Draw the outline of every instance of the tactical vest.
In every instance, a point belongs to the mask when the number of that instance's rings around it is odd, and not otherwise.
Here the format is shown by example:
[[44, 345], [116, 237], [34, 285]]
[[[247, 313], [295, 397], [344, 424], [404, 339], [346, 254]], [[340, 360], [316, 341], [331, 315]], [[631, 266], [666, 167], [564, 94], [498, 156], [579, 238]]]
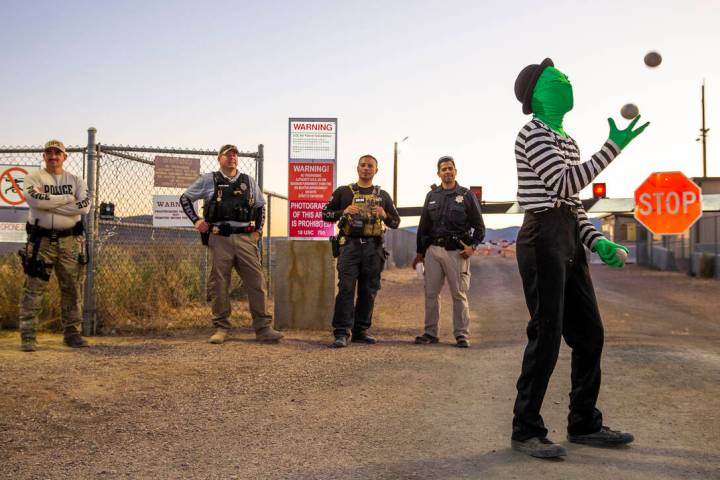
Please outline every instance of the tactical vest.
[[231, 221], [242, 222], [250, 222], [256, 219], [255, 199], [253, 190], [248, 175], [241, 173], [236, 180], [232, 182], [219, 172], [213, 172], [214, 188], [214, 192], [210, 201], [205, 202], [204, 211], [204, 218], [209, 223], [214, 223]]
[[371, 214], [371, 208], [375, 206], [382, 206], [383, 201], [380, 195], [380, 187], [375, 185], [371, 194], [361, 194], [357, 184], [348, 185], [353, 193], [351, 204], [360, 207], [360, 213], [353, 215], [343, 223], [341, 230], [346, 236], [355, 237], [379, 237], [383, 235], [384, 229], [382, 222], [382, 217]]

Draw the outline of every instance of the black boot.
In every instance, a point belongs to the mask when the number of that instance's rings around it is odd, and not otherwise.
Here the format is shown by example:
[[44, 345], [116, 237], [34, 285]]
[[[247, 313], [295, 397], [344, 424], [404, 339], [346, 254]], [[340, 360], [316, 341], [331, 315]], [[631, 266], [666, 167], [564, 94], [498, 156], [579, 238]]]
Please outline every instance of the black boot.
[[348, 346], [348, 337], [344, 335], [340, 335], [335, 337], [334, 341], [329, 346], [332, 348], [343, 348]]
[[89, 347], [88, 343], [84, 340], [75, 326], [65, 328], [64, 335], [64, 339], [63, 343], [67, 346], [73, 348], [80, 348]]
[[373, 344], [377, 343], [377, 339], [367, 334], [366, 331], [359, 331], [361, 332], [353, 333], [351, 341], [355, 343]]
[[35, 332], [21, 332], [21, 345], [20, 350], [24, 352], [31, 352], [36, 351], [37, 342], [36, 340], [36, 336]]

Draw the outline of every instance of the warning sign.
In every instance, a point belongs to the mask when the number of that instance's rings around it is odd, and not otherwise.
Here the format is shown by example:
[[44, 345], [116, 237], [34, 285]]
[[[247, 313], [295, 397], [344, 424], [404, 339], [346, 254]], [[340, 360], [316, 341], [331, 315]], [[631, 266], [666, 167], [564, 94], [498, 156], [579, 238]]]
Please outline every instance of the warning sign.
[[24, 191], [24, 183], [25, 177], [29, 172], [39, 169], [39, 166], [17, 165], [0, 165], [0, 206], [27, 207]]
[[337, 138], [337, 118], [289, 118], [288, 217], [288, 230], [290, 239], [324, 240], [334, 233], [334, 225], [322, 220], [322, 209], [331, 196], [335, 187]]
[[154, 187], [161, 187], [187, 188], [196, 180], [200, 173], [200, 158], [190, 158], [170, 157], [156, 156], [154, 160]]
[[334, 163], [289, 163], [289, 188], [288, 195], [290, 200], [313, 200], [325, 203], [333, 193]]
[[290, 119], [289, 146], [290, 160], [327, 160], [335, 162], [336, 158], [337, 138], [336, 134], [337, 128], [337, 119]]
[[25, 223], [12, 223], [0, 222], [0, 243], [25, 243], [27, 238]]
[[[192, 223], [185, 214], [183, 210], [177, 195], [153, 195], [153, 227], [193, 227]], [[197, 212], [197, 202], [194, 205]]]

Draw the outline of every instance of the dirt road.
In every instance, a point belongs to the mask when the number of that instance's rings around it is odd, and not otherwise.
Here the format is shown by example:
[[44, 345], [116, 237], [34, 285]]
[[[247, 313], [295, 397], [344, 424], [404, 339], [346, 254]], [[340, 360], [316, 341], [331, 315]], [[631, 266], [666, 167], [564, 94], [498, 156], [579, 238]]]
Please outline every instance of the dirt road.
[[569, 457], [558, 461], [541, 461], [509, 450], [509, 435], [514, 387], [522, 354], [527, 316], [514, 259], [474, 258], [471, 296], [473, 345], [468, 351], [451, 345], [448, 295], [444, 295], [443, 345], [414, 346], [411, 339], [422, 330], [423, 302], [420, 284], [411, 270], [386, 272], [377, 305], [374, 331], [382, 343], [337, 350], [325, 348], [330, 339], [326, 332], [288, 332], [288, 340], [277, 346], [254, 344], [250, 330], [241, 330], [232, 341], [218, 347], [204, 342], [209, 331], [175, 334], [164, 337], [97, 337], [91, 349], [73, 352], [62, 347], [60, 336], [41, 335], [41, 350], [32, 354], [19, 353], [17, 332], [0, 332], [0, 478], [66, 478], [429, 479], [705, 479], [720, 478], [720, 283], [631, 267], [619, 271], [593, 265], [593, 276], [607, 331], [600, 404], [608, 425], [633, 431], [637, 440], [632, 446], [617, 451], [570, 445], [563, 440], [569, 388], [569, 352], [564, 346], [542, 410], [553, 438], [568, 445]]

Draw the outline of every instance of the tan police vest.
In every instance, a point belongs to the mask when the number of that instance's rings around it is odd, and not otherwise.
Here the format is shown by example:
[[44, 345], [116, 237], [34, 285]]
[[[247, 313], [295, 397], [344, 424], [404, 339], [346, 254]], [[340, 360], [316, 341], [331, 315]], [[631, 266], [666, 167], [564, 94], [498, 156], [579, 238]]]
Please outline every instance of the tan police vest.
[[374, 186], [373, 192], [369, 194], [361, 194], [356, 184], [348, 185], [353, 193], [352, 204], [360, 207], [360, 213], [351, 216], [344, 224], [341, 230], [346, 236], [357, 237], [379, 237], [383, 235], [384, 231], [384, 227], [380, 216], [372, 215], [371, 208], [375, 206], [382, 206], [382, 199], [379, 186]]

